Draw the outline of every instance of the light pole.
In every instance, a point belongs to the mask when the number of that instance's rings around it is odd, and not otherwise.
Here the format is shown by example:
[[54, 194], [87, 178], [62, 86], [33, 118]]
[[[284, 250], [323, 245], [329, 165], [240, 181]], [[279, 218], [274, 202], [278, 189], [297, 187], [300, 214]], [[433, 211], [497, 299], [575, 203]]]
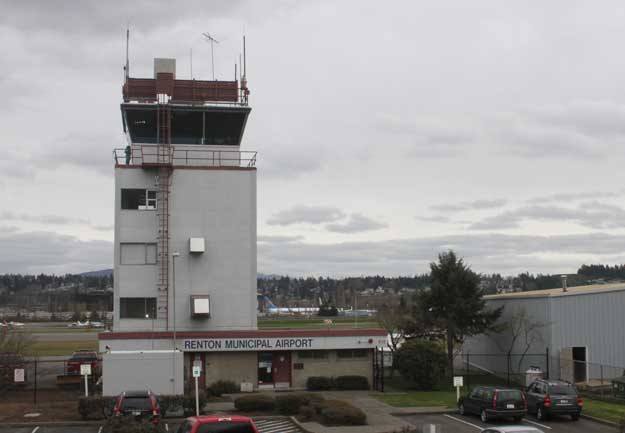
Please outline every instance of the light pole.
[[[151, 342], [152, 350], [154, 350], [154, 317], [152, 317], [152, 321], [151, 326], [152, 324]], [[150, 317], [150, 314], [146, 314], [145, 317], [147, 319], [151, 318]]]
[[172, 364], [173, 368], [173, 394], [176, 395], [176, 348], [177, 344], [176, 339], [176, 319], [175, 296], [176, 298], [175, 289], [175, 281], [176, 283], [175, 274], [175, 259], [180, 256], [180, 252], [173, 252], [172, 255], [172, 310], [173, 332], [173, 360]]

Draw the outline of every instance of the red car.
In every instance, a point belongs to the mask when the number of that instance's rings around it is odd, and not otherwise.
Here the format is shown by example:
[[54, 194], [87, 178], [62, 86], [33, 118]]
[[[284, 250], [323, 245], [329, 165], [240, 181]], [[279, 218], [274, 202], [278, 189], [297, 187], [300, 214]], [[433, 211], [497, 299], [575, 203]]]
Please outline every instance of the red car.
[[247, 417], [241, 416], [217, 417], [218, 416], [200, 416], [198, 417], [188, 417], [179, 427], [176, 433], [259, 433], [259, 432], [251, 419]]
[[150, 391], [144, 391], [127, 391], [123, 392], [117, 397], [113, 413], [114, 416], [131, 416], [137, 419], [148, 419], [154, 424], [158, 424], [161, 416], [161, 410], [156, 396]]
[[73, 353], [71, 357], [66, 363], [66, 375], [80, 375], [81, 364], [91, 364], [91, 369], [92, 377], [99, 376], [99, 362], [98, 355], [96, 351], [88, 350], [78, 350]]

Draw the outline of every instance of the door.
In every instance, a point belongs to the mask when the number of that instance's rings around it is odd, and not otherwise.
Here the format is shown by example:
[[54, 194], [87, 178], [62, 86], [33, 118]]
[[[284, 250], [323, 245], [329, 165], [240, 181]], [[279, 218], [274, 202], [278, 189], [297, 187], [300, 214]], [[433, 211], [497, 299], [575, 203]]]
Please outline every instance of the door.
[[286, 351], [282, 352], [274, 352], [272, 361], [273, 371], [273, 377], [274, 383], [276, 388], [289, 388], [291, 384], [291, 353]]
[[259, 388], [268, 385], [272, 387], [274, 383], [273, 370], [273, 354], [270, 352], [258, 352], [258, 384]]
[[574, 365], [573, 369], [573, 373], [574, 383], [587, 382], [587, 360], [586, 347], [572, 347], [572, 354]]

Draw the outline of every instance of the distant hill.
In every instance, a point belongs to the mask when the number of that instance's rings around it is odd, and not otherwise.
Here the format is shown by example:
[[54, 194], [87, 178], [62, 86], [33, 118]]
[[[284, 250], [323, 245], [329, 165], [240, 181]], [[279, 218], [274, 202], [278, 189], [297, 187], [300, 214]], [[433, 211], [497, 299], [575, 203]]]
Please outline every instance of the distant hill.
[[88, 277], [108, 277], [112, 275], [113, 273], [113, 269], [105, 269], [103, 270], [91, 271], [78, 274], [78, 275]]

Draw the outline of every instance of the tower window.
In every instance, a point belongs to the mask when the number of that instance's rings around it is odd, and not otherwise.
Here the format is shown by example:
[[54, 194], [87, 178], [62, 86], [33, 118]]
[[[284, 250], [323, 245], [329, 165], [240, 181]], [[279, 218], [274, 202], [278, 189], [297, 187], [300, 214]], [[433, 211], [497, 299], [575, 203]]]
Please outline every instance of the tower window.
[[120, 243], [120, 264], [125, 265], [145, 265], [156, 264], [157, 260], [157, 248], [156, 243]]
[[120, 318], [154, 319], [156, 314], [156, 298], [120, 298]]
[[157, 204], [156, 191], [144, 189], [121, 189], [121, 208], [125, 210], [157, 210]]

